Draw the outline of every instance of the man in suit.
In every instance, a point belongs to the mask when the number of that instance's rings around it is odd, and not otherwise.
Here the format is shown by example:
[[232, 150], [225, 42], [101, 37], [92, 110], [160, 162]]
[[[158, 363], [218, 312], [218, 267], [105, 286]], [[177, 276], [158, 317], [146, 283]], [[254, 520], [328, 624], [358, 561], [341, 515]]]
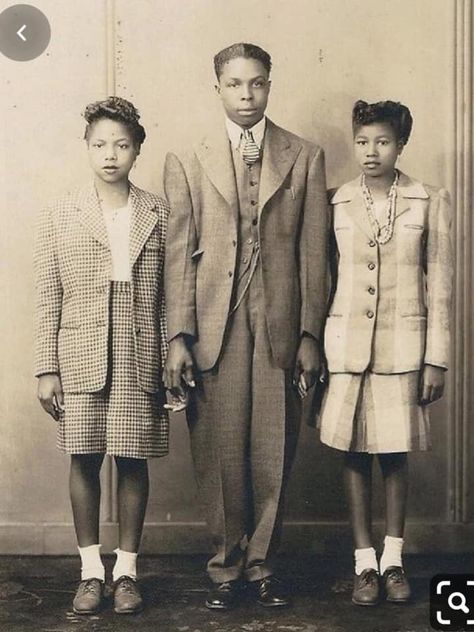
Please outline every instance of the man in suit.
[[197, 481], [216, 552], [208, 564], [208, 573], [214, 585], [205, 602], [210, 609], [228, 609], [238, 602], [245, 577], [259, 605], [280, 608], [290, 601], [272, 566], [281, 531], [283, 495], [296, 445], [301, 401], [316, 380], [320, 366], [319, 338], [326, 304], [326, 270], [327, 202], [323, 150], [279, 127], [264, 116], [270, 89], [271, 56], [256, 45], [239, 43], [226, 48], [215, 56], [216, 89], [225, 111], [224, 125], [219, 121], [201, 143], [178, 154], [168, 153], [165, 168], [165, 190], [171, 207], [165, 258], [165, 290], [167, 305], [169, 350], [164, 382], [176, 399], [191, 395], [187, 412]]

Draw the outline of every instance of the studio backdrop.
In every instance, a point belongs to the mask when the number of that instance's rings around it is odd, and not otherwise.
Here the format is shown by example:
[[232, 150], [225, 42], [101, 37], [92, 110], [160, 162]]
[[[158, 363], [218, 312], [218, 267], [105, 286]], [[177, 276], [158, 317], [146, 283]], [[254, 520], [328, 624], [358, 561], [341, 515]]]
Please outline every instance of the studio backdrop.
[[[35, 220], [39, 210], [48, 200], [89, 178], [81, 115], [86, 103], [114, 94], [130, 99], [139, 109], [148, 135], [131, 180], [147, 189], [162, 193], [162, 169], [166, 152], [197, 136], [207, 125], [220, 124], [222, 109], [214, 90], [213, 54], [237, 40], [257, 43], [271, 53], [274, 65], [268, 114], [275, 122], [326, 148], [328, 184], [333, 187], [356, 175], [352, 154], [350, 117], [353, 101], [391, 99], [408, 104], [415, 118], [412, 139], [401, 157], [400, 168], [424, 182], [447, 186], [455, 201], [453, 231], [456, 259], [452, 360], [447, 396], [432, 408], [433, 452], [410, 456], [411, 481], [407, 542], [409, 551], [469, 551], [474, 540], [474, 486], [474, 432], [470, 431], [473, 398], [472, 263], [472, 3], [468, 0], [259, 0], [93, 0], [75, 1], [35, 0], [51, 22], [52, 38], [46, 53], [31, 62], [18, 63], [0, 56], [1, 103], [0, 108], [1, 295], [0, 492], [0, 553], [63, 554], [76, 552], [67, 487], [69, 459], [55, 449], [55, 424], [38, 406], [33, 368], [34, 281], [32, 259]], [[287, 499], [284, 548], [306, 552], [332, 552], [350, 544], [342, 483], [340, 454], [320, 445], [316, 431], [303, 426]], [[199, 509], [184, 416], [171, 418], [171, 455], [151, 462], [151, 494], [142, 548], [147, 553], [204, 552], [211, 548]], [[109, 460], [103, 472], [103, 550], [111, 551], [116, 525], [115, 472]], [[375, 515], [382, 515], [380, 484], [374, 502]]]

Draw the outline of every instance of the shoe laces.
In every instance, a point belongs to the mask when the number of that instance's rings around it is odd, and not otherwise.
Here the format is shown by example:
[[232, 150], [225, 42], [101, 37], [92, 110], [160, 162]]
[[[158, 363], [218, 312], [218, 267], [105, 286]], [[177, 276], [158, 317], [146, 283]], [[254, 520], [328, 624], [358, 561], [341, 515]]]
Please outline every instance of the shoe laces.
[[85, 580], [83, 584], [83, 592], [86, 593], [95, 593], [97, 589], [96, 583], [98, 580], [91, 578], [92, 579]]
[[401, 569], [397, 568], [392, 568], [394, 569], [390, 569], [387, 573], [387, 579], [389, 579], [395, 583], [399, 584], [403, 583], [404, 580], [403, 576], [403, 572]]
[[123, 576], [117, 580], [117, 586], [122, 592], [130, 594], [135, 593], [135, 581], [131, 578], [127, 576]]
[[377, 582], [377, 573], [374, 568], [369, 570], [369, 571], [364, 574], [361, 578], [360, 583], [361, 587], [364, 586], [373, 584]]

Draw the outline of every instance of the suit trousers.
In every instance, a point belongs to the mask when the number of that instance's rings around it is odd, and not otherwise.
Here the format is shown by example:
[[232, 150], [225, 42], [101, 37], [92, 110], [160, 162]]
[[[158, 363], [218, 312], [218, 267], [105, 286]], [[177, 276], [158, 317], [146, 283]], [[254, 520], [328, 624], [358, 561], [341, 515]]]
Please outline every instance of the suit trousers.
[[261, 579], [273, 573], [272, 562], [280, 541], [284, 492], [297, 442], [301, 410], [299, 398], [292, 384], [292, 373], [279, 368], [273, 361], [266, 321], [261, 267], [259, 263], [246, 294], [236, 310], [229, 316], [223, 345], [217, 365], [211, 370], [200, 374], [188, 411], [191, 446], [197, 482], [216, 553], [209, 561], [207, 569], [211, 580], [216, 583], [238, 579], [243, 573], [248, 582]]

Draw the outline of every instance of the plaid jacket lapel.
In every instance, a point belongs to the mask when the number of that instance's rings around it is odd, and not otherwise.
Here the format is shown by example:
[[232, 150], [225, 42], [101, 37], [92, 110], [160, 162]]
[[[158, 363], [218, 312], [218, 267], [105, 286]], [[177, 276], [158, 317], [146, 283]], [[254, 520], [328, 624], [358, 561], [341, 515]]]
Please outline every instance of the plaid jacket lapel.
[[80, 212], [79, 217], [80, 221], [97, 241], [108, 248], [109, 246], [107, 232], [102, 212], [94, 185], [93, 184], [80, 190], [78, 198], [78, 204]]
[[155, 205], [153, 200], [150, 196], [144, 195], [142, 191], [134, 185], [130, 183], [130, 201], [132, 212], [131, 217], [130, 240], [130, 263], [132, 268], [144, 245], [158, 221], [158, 215], [155, 209]]

